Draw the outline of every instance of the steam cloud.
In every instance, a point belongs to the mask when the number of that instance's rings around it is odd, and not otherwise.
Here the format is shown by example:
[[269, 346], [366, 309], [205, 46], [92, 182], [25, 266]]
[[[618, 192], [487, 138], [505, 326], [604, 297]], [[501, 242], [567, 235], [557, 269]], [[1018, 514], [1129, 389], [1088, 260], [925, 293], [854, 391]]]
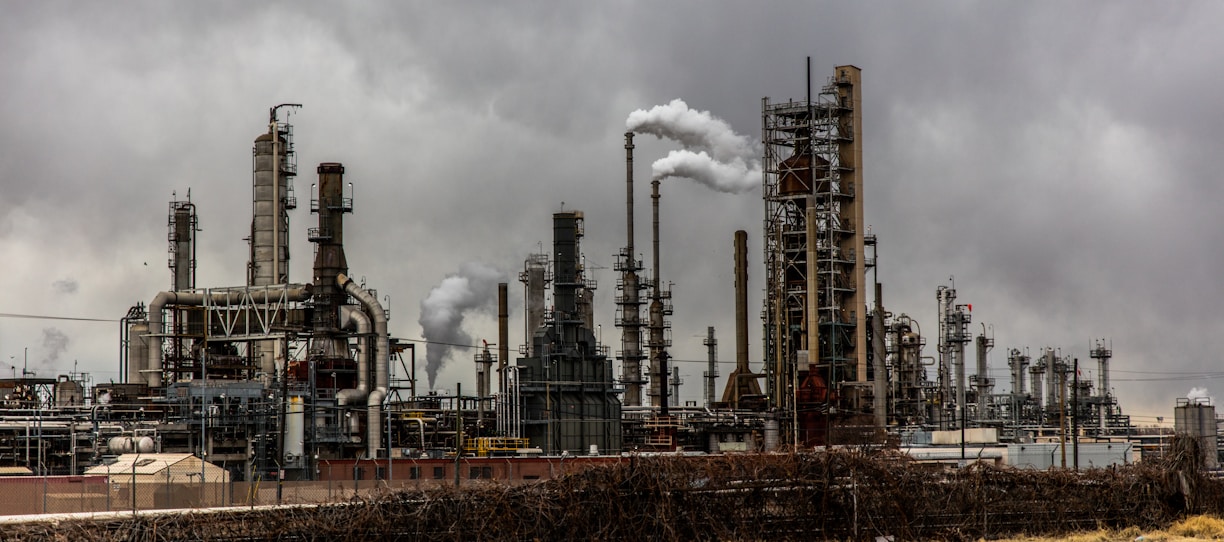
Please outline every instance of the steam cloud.
[[67, 351], [70, 340], [68, 336], [57, 328], [44, 328], [42, 345], [44, 350], [44, 357], [41, 364], [53, 370], [57, 367], [60, 355]]
[[465, 345], [472, 343], [472, 337], [462, 329], [464, 317], [472, 311], [493, 311], [495, 306], [497, 283], [504, 280], [504, 273], [483, 263], [470, 262], [461, 265], [458, 273], [447, 277], [421, 302], [419, 323], [422, 328], [422, 334], [426, 341], [426, 370], [430, 389], [434, 389], [438, 373], [454, 349], [450, 344]]
[[758, 145], [747, 137], [736, 133], [724, 120], [714, 117], [710, 112], [691, 109], [682, 99], [676, 99], [667, 104], [655, 106], [648, 111], [639, 109], [631, 113], [626, 121], [627, 128], [636, 133], [650, 134], [680, 143], [685, 149], [671, 151], [667, 156], [654, 162], [652, 166], [652, 176], [655, 181], [675, 176], [692, 179], [718, 191], [729, 193], [742, 193], [760, 186], [762, 175]]
[[1206, 399], [1211, 404], [1215, 403], [1214, 397], [1209, 392], [1208, 388], [1192, 387], [1186, 396], [1192, 403], [1197, 399]]
[[79, 287], [78, 283], [73, 279], [61, 279], [52, 283], [52, 287], [57, 293], [64, 294], [73, 294], [77, 292]]

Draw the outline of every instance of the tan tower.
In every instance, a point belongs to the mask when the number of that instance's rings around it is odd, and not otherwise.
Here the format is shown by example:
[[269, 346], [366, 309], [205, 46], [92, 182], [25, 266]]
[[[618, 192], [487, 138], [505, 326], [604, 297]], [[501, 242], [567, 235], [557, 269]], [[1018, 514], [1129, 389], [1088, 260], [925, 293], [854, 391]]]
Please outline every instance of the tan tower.
[[765, 97], [762, 107], [764, 167], [766, 295], [764, 340], [765, 368], [769, 403], [787, 417], [783, 426], [792, 443], [809, 444], [828, 442], [825, 431], [832, 425], [828, 413], [867, 412], [870, 404], [858, 395], [868, 380], [867, 308], [862, 189], [862, 153], [860, 68], [841, 65], [814, 97], [809, 89], [807, 100], [772, 103]]

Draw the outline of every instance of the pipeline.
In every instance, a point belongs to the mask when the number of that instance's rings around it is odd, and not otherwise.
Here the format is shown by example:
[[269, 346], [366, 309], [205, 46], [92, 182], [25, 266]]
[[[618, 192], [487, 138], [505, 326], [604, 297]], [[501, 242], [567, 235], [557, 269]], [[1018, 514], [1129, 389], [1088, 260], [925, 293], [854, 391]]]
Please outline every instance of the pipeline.
[[339, 391], [336, 396], [336, 402], [340, 406], [360, 404], [367, 399], [369, 391], [369, 354], [367, 350], [368, 337], [371, 332], [371, 320], [366, 314], [357, 308], [350, 305], [340, 307], [340, 329], [350, 329], [355, 330], [358, 336], [358, 349], [357, 353], [358, 371], [358, 383], [356, 389], [347, 389]]
[[381, 426], [380, 422], [382, 402], [387, 393], [390, 358], [390, 352], [386, 313], [377, 299], [367, 291], [361, 288], [344, 274], [339, 273], [336, 280], [345, 292], [361, 303], [373, 323], [375, 338], [373, 355], [375, 366], [375, 388], [368, 393], [367, 400], [367, 451], [369, 458], [377, 458], [377, 452], [381, 447]]
[[[160, 387], [162, 383], [162, 338], [166, 333], [162, 312], [167, 305], [204, 305], [206, 292], [186, 292], [164, 291], [157, 294], [148, 306], [148, 330], [153, 339], [148, 348], [145, 370], [149, 371], [147, 382], [150, 387]], [[300, 302], [309, 299], [311, 295], [311, 287], [308, 283], [270, 286], [259, 289], [239, 289], [215, 292], [207, 292], [209, 303], [216, 305], [232, 305], [247, 300], [254, 303], [267, 303], [280, 300], [283, 295], [289, 302]]]

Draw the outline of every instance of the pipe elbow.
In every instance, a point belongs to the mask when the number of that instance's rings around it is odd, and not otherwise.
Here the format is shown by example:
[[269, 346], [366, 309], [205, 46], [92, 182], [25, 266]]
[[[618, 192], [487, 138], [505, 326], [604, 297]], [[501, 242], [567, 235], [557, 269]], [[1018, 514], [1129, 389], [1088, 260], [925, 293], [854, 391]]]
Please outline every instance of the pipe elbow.
[[345, 389], [337, 392], [336, 399], [338, 406], [357, 405], [359, 404], [367, 398], [367, 394], [364, 390], [358, 389]]

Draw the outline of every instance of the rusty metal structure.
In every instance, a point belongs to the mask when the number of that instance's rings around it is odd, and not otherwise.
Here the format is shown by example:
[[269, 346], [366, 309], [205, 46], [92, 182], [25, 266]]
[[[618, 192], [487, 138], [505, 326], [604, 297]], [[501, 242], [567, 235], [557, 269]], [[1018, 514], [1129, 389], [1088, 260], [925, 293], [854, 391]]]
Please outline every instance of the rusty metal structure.
[[868, 406], [857, 384], [869, 381], [866, 315], [862, 185], [861, 74], [858, 67], [841, 65], [813, 97], [809, 84], [807, 100], [772, 103], [767, 97], [762, 102], [762, 140], [764, 147], [765, 254], [766, 296], [764, 312], [764, 349], [766, 384], [770, 407], [786, 413], [791, 443], [825, 443], [829, 417], [838, 412], [863, 412]]

